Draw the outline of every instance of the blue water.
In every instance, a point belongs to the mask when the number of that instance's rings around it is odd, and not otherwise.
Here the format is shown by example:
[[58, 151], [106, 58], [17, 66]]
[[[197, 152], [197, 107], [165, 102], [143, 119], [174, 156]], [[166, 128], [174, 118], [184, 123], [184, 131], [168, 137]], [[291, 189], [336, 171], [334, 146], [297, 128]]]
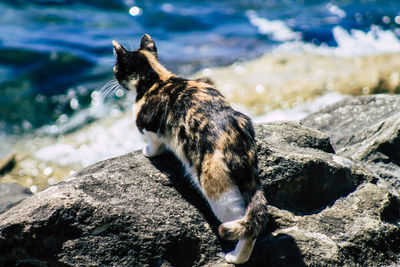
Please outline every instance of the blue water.
[[[171, 70], [183, 75], [188, 75], [204, 67], [229, 64], [235, 61], [254, 58], [286, 42], [300, 41], [317, 45], [337, 46], [333, 33], [333, 28], [340, 25], [344, 30], [358, 29], [368, 33], [375, 24], [400, 36], [400, 1], [348, 1], [241, 0], [181, 1], [87, 0], [83, 1], [63, 0], [10, 0], [0, 2], [0, 79], [0, 132], [17, 135], [54, 123], [61, 118], [65, 119], [88, 107], [93, 101], [93, 91], [100, 89], [112, 76], [113, 59], [111, 42], [113, 38], [131, 49], [137, 48], [141, 35], [148, 32], [156, 42], [162, 62]], [[269, 31], [254, 22], [251, 18], [282, 22], [289, 31], [282, 29]], [[86, 123], [96, 118], [87, 116]]]

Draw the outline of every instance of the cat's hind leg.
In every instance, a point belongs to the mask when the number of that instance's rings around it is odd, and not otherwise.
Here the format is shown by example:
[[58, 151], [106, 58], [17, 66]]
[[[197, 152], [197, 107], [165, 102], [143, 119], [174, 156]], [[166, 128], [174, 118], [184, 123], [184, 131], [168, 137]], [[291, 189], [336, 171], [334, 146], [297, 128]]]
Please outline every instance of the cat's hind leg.
[[144, 130], [143, 132], [147, 139], [149, 143], [146, 147], [144, 147], [142, 151], [145, 157], [154, 157], [159, 155], [163, 153], [165, 149], [165, 147], [162, 141], [158, 136], [156, 133]]
[[[238, 186], [233, 186], [225, 192], [216, 200], [209, 200], [210, 205], [214, 213], [219, 220], [226, 225], [232, 224], [235, 228], [237, 221], [242, 219], [245, 215], [246, 210], [244, 201], [237, 187]], [[246, 262], [249, 258], [253, 249], [256, 238], [247, 238], [243, 239], [239, 239], [234, 250], [230, 252], [225, 255], [225, 260], [230, 263], [240, 264]]]
[[[205, 195], [213, 212], [220, 221], [229, 227], [232, 223], [232, 227], [245, 230], [237, 221], [242, 221], [246, 213], [246, 207], [245, 202], [237, 186], [232, 183], [229, 177], [225, 163], [220, 159], [221, 155], [218, 151], [211, 157], [206, 157], [203, 166], [203, 172], [200, 177], [200, 181], [204, 195]], [[228, 262], [238, 264], [246, 262], [249, 258], [253, 249], [256, 238], [244, 238], [239, 240], [235, 249], [225, 255], [225, 260]]]
[[[213, 212], [219, 220], [219, 221], [223, 223], [232, 221], [240, 219], [245, 215], [246, 210], [244, 201], [241, 195], [239, 190], [236, 185], [231, 185], [230, 188], [225, 189], [226, 191], [220, 194], [218, 198], [211, 198], [207, 197], [208, 201]], [[207, 191], [206, 194], [207, 195]]]
[[[237, 222], [242, 220], [246, 213], [245, 204], [240, 192], [236, 186], [233, 186], [226, 191], [227, 192], [222, 193], [218, 199], [209, 199], [209, 203], [214, 213], [219, 220], [223, 223], [228, 226], [231, 224], [233, 228], [238, 226], [241, 227]], [[239, 240], [234, 250], [230, 252], [225, 255], [225, 260], [230, 263], [240, 264], [246, 262], [249, 258], [253, 249], [256, 239], [257, 238], [245, 238]]]
[[222, 223], [240, 219], [245, 215], [246, 210], [246, 206], [238, 187], [234, 184], [232, 182], [229, 176], [229, 172], [225, 162], [224, 161], [224, 155], [223, 151], [217, 150], [213, 154], [209, 154], [204, 157], [202, 168], [202, 172], [200, 176], [200, 182], [201, 188], [213, 212]]
[[[239, 240], [234, 250], [225, 255], [225, 261], [237, 264], [244, 263], [248, 260], [252, 252], [258, 234], [267, 220], [267, 203], [265, 198], [261, 189], [254, 188], [255, 191], [250, 198], [250, 202], [246, 205], [243, 195], [236, 184], [234, 184], [229, 175], [230, 172], [226, 164], [226, 159], [222, 150], [215, 150], [213, 154], [209, 154], [204, 157], [200, 179], [201, 188], [209, 203], [211, 208], [216, 216], [222, 223], [219, 229], [219, 235], [223, 238], [229, 240]], [[255, 171], [253, 167], [250, 171]], [[253, 175], [249, 171], [248, 175]], [[250, 191], [244, 194], [250, 194]]]

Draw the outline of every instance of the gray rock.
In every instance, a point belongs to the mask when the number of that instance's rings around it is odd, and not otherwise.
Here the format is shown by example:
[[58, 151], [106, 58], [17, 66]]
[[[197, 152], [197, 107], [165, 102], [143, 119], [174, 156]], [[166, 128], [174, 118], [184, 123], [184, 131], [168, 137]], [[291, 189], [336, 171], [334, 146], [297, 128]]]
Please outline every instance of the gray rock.
[[286, 209], [295, 213], [304, 214], [314, 213], [332, 204], [335, 200], [352, 192], [357, 186], [366, 181], [375, 181], [376, 177], [367, 169], [346, 158], [334, 154], [327, 135], [315, 130], [302, 126], [296, 122], [280, 122], [261, 125], [256, 128], [258, 139], [260, 174], [268, 202], [277, 207]]
[[349, 97], [332, 105], [330, 105], [308, 116], [300, 122], [304, 125], [319, 130], [327, 134], [330, 138], [335, 149], [340, 149], [344, 147], [358, 143], [364, 138], [360, 137], [357, 137], [358, 133], [362, 132], [374, 125], [382, 122], [395, 115], [400, 113], [400, 96], [392, 95], [366, 95], [368, 96]]
[[[173, 168], [176, 176], [182, 176], [180, 163], [170, 155], [166, 155], [154, 161], [154, 165], [139, 152], [101, 162], [82, 170], [67, 180], [38, 193], [2, 214], [0, 218], [0, 251], [8, 252], [0, 255], [0, 266], [11, 266], [26, 262], [36, 262], [41, 264], [79, 266], [142, 266], [147, 265], [156, 266], [167, 263], [177, 266], [201, 265], [207, 260], [216, 259], [221, 249], [216, 235], [201, 213], [183, 198], [179, 190], [189, 189], [186, 193], [191, 195], [190, 201], [202, 200], [186, 182], [180, 180], [175, 189], [175, 178], [162, 173], [163, 169]], [[215, 220], [211, 217], [209, 221], [215, 226]], [[159, 160], [161, 171], [156, 168]]]
[[0, 213], [4, 212], [7, 208], [8, 207], [25, 198], [30, 195], [31, 195], [31, 192], [26, 188], [19, 185], [15, 183], [0, 183]]
[[[400, 264], [400, 203], [398, 198], [388, 193], [386, 188], [367, 182], [345, 198], [338, 199], [333, 205], [316, 214], [305, 216], [294, 216], [283, 211], [271, 207], [270, 211], [274, 217], [279, 229], [272, 233], [272, 237], [285, 236], [291, 237], [301, 252], [305, 265], [320, 266], [341, 266], [345, 265], [352, 266], [384, 266]], [[266, 246], [259, 246], [260, 256], [267, 255]], [[279, 266], [278, 262], [275, 266]]]
[[400, 96], [380, 95], [372, 95], [370, 96], [364, 96], [347, 98], [333, 105], [327, 107], [309, 116], [302, 120], [302, 124], [319, 130], [331, 137], [332, 143], [336, 150], [337, 154], [353, 160], [357, 162], [363, 162], [371, 169], [375, 171], [379, 176], [389, 182], [400, 191]]
[[[53, 266], [228, 266], [218, 254], [232, 249], [235, 243], [219, 240], [216, 231], [219, 223], [211, 213], [205, 201], [183, 176], [182, 166], [170, 152], [151, 160], [143, 157], [139, 151], [124, 156], [97, 163], [75, 174], [67, 180], [50, 187], [21, 202], [0, 215], [0, 266], [24, 265]], [[260, 162], [259, 167], [264, 188], [270, 201], [270, 222], [265, 232], [258, 239], [250, 261], [244, 266], [273, 266], [370, 265], [400, 264], [400, 232], [398, 227], [400, 218], [400, 201], [383, 186], [374, 184], [374, 175], [361, 166], [334, 154], [326, 135], [296, 123], [283, 122], [257, 126]]]

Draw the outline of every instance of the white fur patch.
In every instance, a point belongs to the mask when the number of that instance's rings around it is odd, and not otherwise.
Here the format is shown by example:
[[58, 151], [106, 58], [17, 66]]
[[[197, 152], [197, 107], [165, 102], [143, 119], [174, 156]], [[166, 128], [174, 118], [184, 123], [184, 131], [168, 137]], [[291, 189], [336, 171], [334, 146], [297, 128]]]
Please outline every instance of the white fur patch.
[[143, 129], [143, 133], [146, 137], [149, 143], [143, 150], [143, 154], [147, 157], [152, 157], [160, 155], [164, 150], [164, 143], [163, 141], [156, 133], [144, 130]]
[[231, 189], [223, 193], [220, 198], [214, 201], [210, 199], [208, 199], [210, 205], [214, 213], [217, 217], [222, 223], [240, 219], [244, 217], [246, 209], [244, 200], [243, 199], [237, 186], [233, 186]]

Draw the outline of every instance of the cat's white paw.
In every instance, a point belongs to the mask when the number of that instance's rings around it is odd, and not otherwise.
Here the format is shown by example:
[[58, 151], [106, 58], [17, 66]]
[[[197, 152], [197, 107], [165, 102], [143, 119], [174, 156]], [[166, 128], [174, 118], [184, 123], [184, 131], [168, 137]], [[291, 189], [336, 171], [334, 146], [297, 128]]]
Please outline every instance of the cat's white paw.
[[142, 151], [144, 156], [147, 157], [154, 157], [159, 155], [163, 153], [164, 149], [163, 146], [161, 146], [155, 147], [151, 145], [146, 145], [148, 146], [144, 147]]
[[230, 252], [225, 255], [225, 259], [228, 263], [239, 264], [245, 263], [248, 259], [249, 258], [243, 258], [243, 257], [241, 258], [233, 252], [235, 252], [236, 251], [232, 251]]

